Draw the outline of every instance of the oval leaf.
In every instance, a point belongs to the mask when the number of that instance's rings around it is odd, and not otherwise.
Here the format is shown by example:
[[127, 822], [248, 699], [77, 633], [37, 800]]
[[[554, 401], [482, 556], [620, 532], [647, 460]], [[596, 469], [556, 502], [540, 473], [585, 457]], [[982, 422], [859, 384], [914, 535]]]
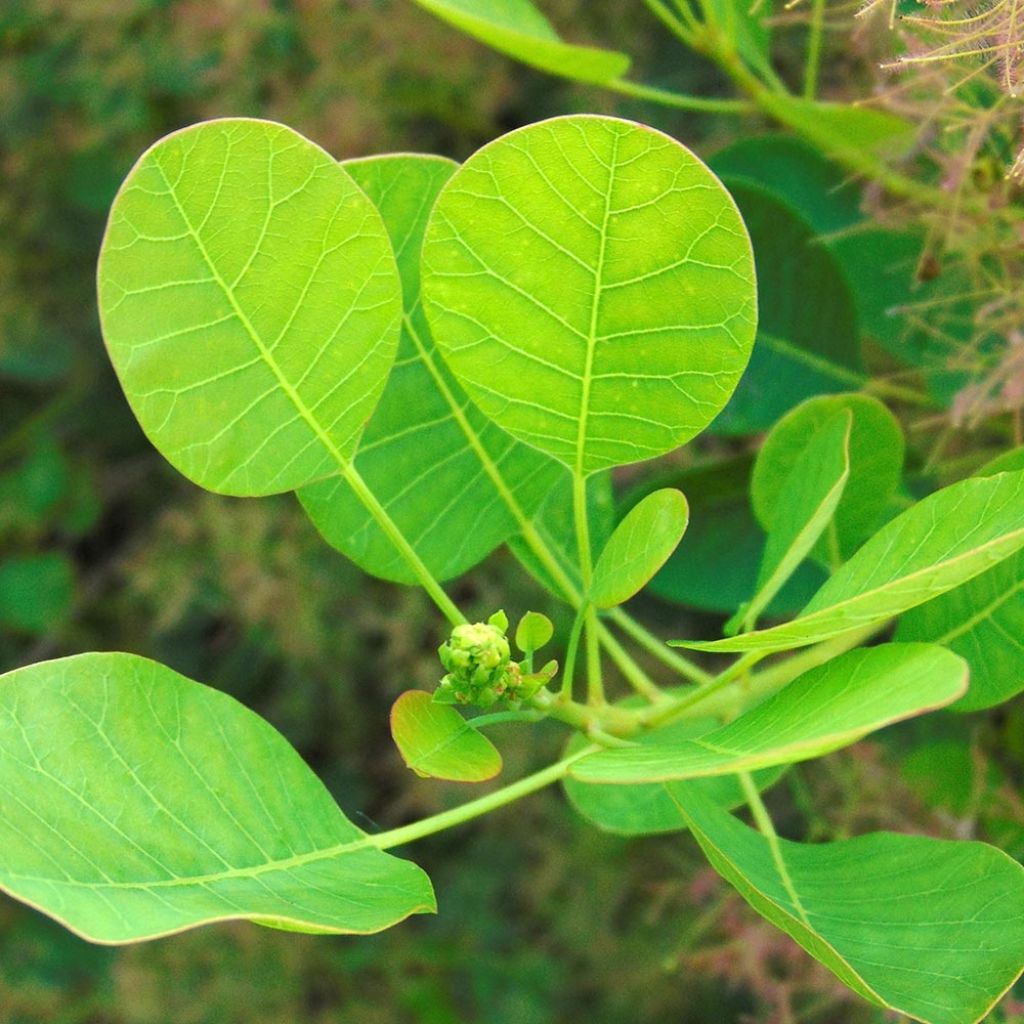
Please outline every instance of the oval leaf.
[[685, 496], [677, 489], [665, 488], [649, 494], [634, 506], [616, 527], [600, 556], [594, 569], [590, 597], [594, 605], [603, 609], [615, 607], [637, 594], [662, 566], [677, 546], [685, 531], [688, 521], [688, 506]]
[[429, 879], [417, 866], [381, 852], [342, 812], [291, 746], [269, 724], [226, 695], [185, 678], [156, 662], [126, 654], [86, 654], [22, 668], [0, 678], [0, 887], [89, 940], [118, 944], [157, 937], [215, 921], [242, 919], [308, 932], [367, 933], [381, 930], [415, 913], [435, 910]]
[[[759, 566], [763, 559], [766, 537], [750, 510], [749, 497], [750, 459], [745, 457], [698, 466], [674, 475], [671, 480], [686, 493], [690, 509], [690, 523], [679, 545], [649, 586], [651, 592], [664, 599], [704, 610], [730, 614], [756, 589]], [[797, 612], [813, 595], [825, 579], [819, 565], [805, 561], [768, 607], [767, 613], [778, 616]]]
[[[785, 484], [811, 435], [840, 410], [848, 410], [853, 417], [849, 440], [849, 477], [835, 512], [835, 541], [841, 561], [849, 558], [864, 539], [874, 531], [890, 506], [902, 478], [905, 443], [899, 424], [884, 405], [870, 396], [851, 394], [812, 398], [791, 411], [772, 429], [758, 455], [751, 480], [751, 502], [759, 521], [768, 530], [785, 504]], [[830, 560], [823, 546], [818, 555], [824, 563]]]
[[550, 24], [530, 0], [501, 0], [500, 4], [489, 0], [415, 0], [421, 7], [499, 52], [544, 71], [568, 78], [588, 82], [601, 83], [623, 76], [630, 67], [630, 59], [627, 55], [608, 50], [567, 44], [558, 38]]
[[852, 418], [849, 410], [841, 410], [808, 437], [786, 478], [776, 514], [768, 531], [768, 538], [758, 580], [758, 590], [742, 615], [744, 629], [749, 629], [797, 569], [832, 522], [847, 483], [850, 470], [849, 449]]
[[396, 352], [402, 293], [389, 239], [375, 208], [347, 173], [323, 150], [288, 128], [268, 122], [232, 119], [201, 123], [163, 138], [139, 159], [114, 201], [99, 261], [99, 304], [105, 342], [127, 397], [148, 438], [175, 467], [199, 485], [226, 495], [261, 495], [287, 491], [331, 474], [354, 450], [358, 436], [383, 389]]
[[796, 620], [768, 629], [712, 642], [673, 642], [681, 646], [712, 651], [769, 651], [796, 648], [887, 620], [962, 584], [1024, 548], [1024, 472], [1017, 471], [985, 479], [968, 479], [933, 493], [886, 525], [825, 583]]
[[782, 839], [767, 840], [695, 791], [671, 785], [680, 809], [709, 860], [755, 910], [785, 932], [863, 998], [927, 1024], [968, 1024], [980, 1021], [1018, 978], [1024, 965], [1024, 868], [999, 850], [979, 842], [945, 841], [925, 837], [878, 833], [832, 843], [806, 845]]
[[[635, 836], [681, 831], [687, 828], [686, 819], [680, 814], [677, 801], [663, 782], [650, 783], [597, 785], [583, 783], [570, 777], [563, 780], [563, 787], [570, 803], [580, 815], [602, 830], [613, 834]], [[672, 783], [673, 787], [698, 788], [705, 797], [721, 807], [730, 809], [742, 803], [745, 798], [741, 784], [735, 775], [720, 775], [691, 780], [684, 783]], [[676, 740], [693, 738], [714, 730], [719, 724], [717, 719], [691, 719], [670, 724], [658, 731], [664, 738]], [[759, 789], [767, 788], [776, 782], [786, 770], [786, 766], [776, 766], [753, 773], [753, 778]], [[576, 753], [588, 743], [583, 734], [575, 734], [566, 746], [566, 756]], [[628, 699], [622, 704], [637, 707], [638, 701]]]
[[651, 733], [632, 746], [601, 751], [580, 760], [570, 774], [584, 783], [624, 783], [666, 781], [735, 773], [817, 757], [851, 743], [886, 725], [950, 703], [965, 691], [967, 684], [967, 663], [943, 648], [925, 644], [888, 644], [849, 652], [805, 673], [777, 693], [721, 728], [695, 739], [675, 740], [671, 734]]
[[500, 753], [488, 739], [469, 724], [453, 707], [434, 703], [429, 692], [412, 690], [402, 694], [393, 705], [390, 717], [392, 736], [407, 766], [418, 775], [462, 782], [480, 782], [494, 777], [501, 772], [502, 760]]
[[[400, 155], [347, 162], [343, 165], [380, 211], [397, 255], [403, 290], [403, 317], [398, 359], [355, 454], [356, 470], [437, 579], [450, 579], [470, 569], [518, 529], [517, 520], [503, 496], [509, 496], [527, 517], [535, 512], [562, 471], [556, 462], [517, 441], [489, 421], [471, 404], [437, 353], [420, 305], [420, 255], [424, 230], [436, 195], [458, 165], [439, 157]], [[338, 475], [301, 489], [298, 498], [326, 541], [373, 575], [398, 582], [415, 584], [417, 577], [344, 478]]]
[[515, 642], [518, 649], [524, 653], [532, 653], [545, 646], [553, 638], [554, 626], [550, 619], [544, 614], [532, 611], [527, 611], [517, 626], [515, 637]]
[[[1024, 550], [966, 583], [911, 611], [900, 619], [896, 639], [929, 641], [947, 646], [967, 660], [971, 667], [970, 690], [951, 707], [959, 711], [974, 711], [994, 706], [1024, 691]], [[982, 476], [1024, 468], [1024, 448], [1018, 448], [999, 457], [976, 474]]]
[[702, 430], [727, 401], [748, 359], [757, 316], [750, 242], [733, 202], [717, 180], [687, 149], [653, 129], [607, 117], [575, 116], [554, 119], [517, 130], [478, 151], [448, 182], [434, 207], [424, 246], [424, 302], [434, 337], [457, 377], [483, 411], [515, 436], [554, 456], [579, 474], [654, 457], [678, 446]]

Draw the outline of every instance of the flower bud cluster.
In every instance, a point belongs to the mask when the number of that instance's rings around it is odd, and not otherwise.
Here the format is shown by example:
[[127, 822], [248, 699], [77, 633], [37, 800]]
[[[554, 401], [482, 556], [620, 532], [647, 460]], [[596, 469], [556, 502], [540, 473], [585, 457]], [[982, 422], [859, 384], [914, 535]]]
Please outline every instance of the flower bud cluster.
[[434, 700], [439, 703], [469, 705], [485, 708], [503, 700], [515, 704], [532, 697], [547, 680], [532, 674], [524, 675], [518, 662], [512, 662], [510, 644], [506, 634], [508, 619], [500, 610], [485, 623], [465, 623], [454, 627], [449, 638], [438, 649], [440, 660], [447, 671], [434, 694]]

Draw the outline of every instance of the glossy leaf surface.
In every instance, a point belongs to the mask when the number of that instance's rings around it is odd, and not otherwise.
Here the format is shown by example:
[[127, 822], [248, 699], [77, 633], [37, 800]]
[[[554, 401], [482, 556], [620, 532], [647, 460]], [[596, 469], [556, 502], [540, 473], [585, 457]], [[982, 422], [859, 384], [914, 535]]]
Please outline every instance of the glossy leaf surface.
[[424, 302], [435, 340], [457, 377], [483, 411], [516, 437], [549, 453], [580, 474], [653, 457], [679, 446], [700, 431], [725, 404], [747, 362], [755, 325], [755, 292], [751, 252], [745, 230], [731, 198], [701, 162], [673, 139], [634, 123], [594, 115], [551, 119], [513, 132], [478, 151], [447, 183], [433, 211], [424, 246]]
[[680, 642], [681, 646], [717, 651], [772, 651], [799, 647], [894, 617], [970, 580], [1024, 548], [1024, 472], [1017, 471], [988, 478], [966, 480], [933, 493], [886, 525], [825, 583], [796, 620], [768, 629], [712, 642]]
[[[514, 440], [478, 412], [452, 377], [436, 350], [420, 305], [420, 256], [423, 234], [433, 202], [457, 165], [437, 157], [402, 155], [347, 162], [343, 165], [380, 211], [397, 257], [403, 292], [402, 331], [398, 357], [382, 396], [355, 452], [355, 467], [396, 524], [437, 578], [448, 579], [468, 570], [516, 530], [516, 519], [501, 496], [504, 489], [527, 515], [533, 514], [558, 476], [561, 467], [542, 454]], [[405, 583], [416, 583], [415, 575], [345, 480], [338, 475], [301, 489], [298, 497], [325, 540], [375, 576]]]
[[929, 1024], [977, 1024], [1019, 976], [1024, 965], [1024, 869], [1000, 850], [982, 843], [951, 841], [881, 832], [832, 843], [806, 845], [779, 838], [775, 852], [767, 839], [691, 790], [677, 790], [678, 805], [712, 865], [734, 886], [753, 908], [786, 933], [863, 998]]
[[421, 7], [496, 50], [524, 63], [550, 73], [581, 81], [599, 83], [620, 77], [629, 69], [630, 59], [627, 55], [609, 50], [568, 44], [559, 39], [551, 25], [530, 0], [415, 0]]
[[245, 919], [299, 931], [347, 933], [377, 932], [415, 913], [435, 910], [430, 882], [417, 866], [384, 853], [348, 820], [291, 746], [267, 723], [228, 696], [187, 679], [157, 663], [128, 654], [86, 654], [19, 669], [0, 678], [0, 887], [93, 942], [118, 943], [153, 938], [214, 921]]
[[453, 707], [433, 702], [432, 695], [426, 691], [411, 690], [402, 694], [393, 705], [390, 720], [392, 735], [407, 766], [418, 775], [462, 782], [478, 782], [493, 778], [503, 768], [501, 755], [488, 738], [472, 727]]
[[604, 548], [594, 568], [590, 596], [593, 604], [599, 608], [610, 608], [621, 604], [639, 592], [664, 563], [678, 544], [686, 529], [688, 518], [688, 506], [683, 493], [671, 487], [652, 492], [636, 504], [616, 527]]
[[172, 464], [197, 484], [223, 494], [258, 495], [287, 491], [331, 474], [352, 454], [360, 433], [384, 387], [396, 353], [401, 306], [400, 282], [388, 237], [376, 209], [351, 178], [325, 151], [284, 126], [256, 120], [230, 119], [202, 123], [165, 137], [140, 158], [114, 200], [99, 262], [99, 304], [104, 337], [127, 398], [150, 440]]
[[644, 737], [634, 746], [605, 750], [586, 757], [573, 766], [571, 775], [583, 782], [618, 783], [666, 781], [735, 773], [813, 758], [849, 744], [886, 725], [950, 703], [967, 689], [967, 666], [963, 660], [943, 648], [926, 644], [889, 644], [851, 651], [802, 675], [775, 694], [731, 722], [694, 740], [663, 739], [657, 731]]

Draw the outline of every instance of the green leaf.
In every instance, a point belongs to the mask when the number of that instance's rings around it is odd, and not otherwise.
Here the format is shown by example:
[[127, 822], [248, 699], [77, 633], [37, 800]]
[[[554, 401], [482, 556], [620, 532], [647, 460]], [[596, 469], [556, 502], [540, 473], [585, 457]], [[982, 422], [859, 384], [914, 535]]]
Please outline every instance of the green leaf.
[[[682, 831], [688, 827], [680, 813], [677, 802], [665, 784], [660, 782], [625, 785], [592, 785], [568, 777], [562, 783], [570, 803], [579, 814], [603, 831], [621, 835], [634, 836]], [[718, 806], [730, 809], [744, 802], [744, 793], [739, 781], [735, 775], [719, 775], [672, 784], [686, 788], [693, 787]], [[688, 739], [712, 731], [719, 723], [714, 719], [692, 719], [673, 723], [659, 730], [658, 734], [665, 739]], [[753, 777], [760, 790], [767, 788], [776, 782], [786, 770], [785, 766], [776, 766], [755, 773]], [[587, 744], [587, 738], [577, 732], [566, 747], [566, 755], [571, 755]], [[623, 705], [636, 703], [627, 700]]]
[[825, 583], [796, 620], [768, 629], [712, 642], [673, 642], [680, 646], [713, 651], [777, 651], [803, 646], [892, 618], [975, 577], [1024, 547], [1024, 471], [987, 478], [966, 480], [933, 493], [886, 525]]
[[762, 107], [768, 113], [827, 154], [859, 164], [863, 162], [864, 153], [904, 149], [914, 139], [914, 128], [911, 123], [892, 114], [875, 109], [844, 104], [818, 101], [777, 93], [764, 93]]
[[[912, 610], [901, 618], [896, 635], [898, 639], [931, 641], [947, 646], [967, 660], [971, 667], [970, 690], [951, 707], [959, 711], [975, 711], [999, 704], [1024, 691], [1024, 555], [1022, 551], [945, 594]], [[1018, 448], [1001, 456], [978, 472], [977, 476], [989, 476], [1001, 472], [1024, 469], [1024, 448]]]
[[753, 263], [746, 232], [731, 199], [711, 173], [684, 146], [652, 129], [605, 116], [560, 117], [520, 129], [479, 150], [447, 183], [434, 208], [424, 246], [424, 302], [435, 340], [460, 382], [485, 413], [518, 438], [556, 457], [578, 474], [651, 458], [679, 446], [704, 428], [727, 401], [748, 359], [755, 326]]
[[741, 139], [715, 154], [708, 164], [722, 178], [767, 190], [796, 210], [818, 235], [835, 232], [851, 226], [860, 220], [861, 190], [850, 181], [848, 172], [826, 159], [819, 150], [800, 139], [787, 135], [767, 134]]
[[[343, 165], [378, 208], [396, 253], [402, 281], [404, 311], [398, 358], [381, 399], [355, 453], [355, 468], [433, 574], [440, 580], [455, 577], [480, 561], [517, 529], [517, 521], [503, 497], [503, 491], [529, 516], [536, 511], [561, 471], [556, 462], [514, 440], [487, 419], [473, 406], [438, 356], [420, 305], [420, 256], [423, 234], [434, 199], [458, 165], [432, 156], [400, 155], [347, 162]], [[375, 576], [405, 583], [418, 582], [407, 563], [343, 477], [337, 476], [300, 489], [299, 500], [325, 540]]]
[[927, 644], [887, 644], [851, 651], [807, 672], [735, 720], [696, 739], [662, 738], [658, 731], [642, 737], [636, 745], [597, 752], [575, 763], [570, 774], [581, 782], [621, 784], [678, 780], [748, 771], [817, 757], [849, 744], [884, 726], [950, 703], [967, 689], [967, 666], [963, 660], [943, 648]]
[[414, 0], [419, 6], [494, 49], [521, 62], [549, 73], [584, 82], [603, 83], [620, 77], [628, 71], [631, 61], [627, 55], [609, 50], [568, 44], [559, 39], [549, 22], [529, 0]]
[[290, 129], [268, 122], [232, 118], [199, 124], [164, 137], [139, 159], [114, 201], [99, 261], [99, 305], [105, 340], [125, 393], [148, 438], [175, 467], [200, 486], [225, 494], [258, 495], [288, 491], [333, 473], [353, 453], [361, 431], [383, 389], [396, 352], [401, 306], [400, 283], [387, 233], [372, 203], [331, 156]]
[[550, 619], [541, 613], [529, 611], [524, 614], [517, 627], [515, 635], [515, 642], [518, 649], [524, 653], [533, 653], [546, 645], [552, 639], [554, 628]]
[[758, 578], [757, 591], [747, 606], [737, 614], [746, 630], [751, 629], [764, 610], [808, 555], [830, 525], [844, 491], [850, 472], [849, 446], [852, 416], [848, 410], [841, 410], [810, 435], [783, 482], [782, 495], [771, 521], [767, 526], [768, 537]]
[[[570, 475], [564, 472], [533, 519], [532, 526], [567, 576], [577, 588], [581, 588], [573, 508], [572, 483]], [[610, 473], [593, 474], [587, 481], [587, 511], [592, 549], [600, 551], [613, 531], [615, 524], [615, 502]], [[554, 595], [564, 600], [566, 596], [522, 536], [518, 535], [509, 540], [509, 548], [531, 575]]]
[[686, 529], [689, 511], [686, 499], [680, 491], [665, 487], [648, 495], [631, 509], [615, 529], [604, 548], [593, 571], [590, 599], [597, 608], [607, 609], [622, 604], [641, 590], [676, 548]]
[[0, 625], [35, 634], [45, 634], [61, 624], [70, 611], [75, 595], [75, 579], [73, 567], [65, 555], [57, 551], [39, 554], [14, 556], [0, 561]]
[[417, 866], [383, 853], [344, 814], [297, 754], [270, 725], [226, 695], [185, 678], [159, 664], [130, 654], [84, 654], [31, 666], [0, 676], [0, 887], [93, 942], [120, 943], [158, 937], [219, 920], [246, 919], [302, 932], [373, 933], [436, 906], [428, 879]]
[[1000, 850], [978, 842], [957, 842], [882, 832], [833, 843], [806, 845], [781, 839], [771, 842], [691, 790], [678, 792], [679, 808], [711, 863], [755, 909], [836, 974], [842, 982], [873, 1004], [888, 1007], [926, 1024], [977, 1024], [1007, 991], [1024, 968], [1024, 869]]
[[[678, 486], [687, 496], [691, 510], [689, 526], [678, 547], [649, 585], [648, 590], [666, 600], [709, 611], [730, 614], [752, 593], [756, 587], [758, 568], [763, 558], [766, 536], [750, 510], [749, 499], [750, 459], [743, 457], [696, 467], [676, 474], [665, 480]], [[824, 580], [824, 574], [817, 565], [805, 561], [766, 609], [767, 614], [780, 615], [795, 612], [808, 601]]]
[[501, 755], [488, 738], [472, 727], [453, 707], [433, 702], [432, 695], [426, 691], [411, 690], [402, 694], [393, 705], [390, 718], [392, 736], [407, 766], [418, 775], [462, 782], [482, 782], [499, 774], [502, 767]]
[[865, 382], [854, 302], [838, 263], [823, 245], [809, 223], [787, 202], [747, 180], [726, 178], [725, 182], [735, 198], [751, 236], [757, 270], [759, 317], [757, 338], [748, 370], [726, 408], [713, 424], [713, 432], [727, 434], [757, 433], [770, 428], [780, 416], [807, 397], [859, 387]]
[[[852, 394], [812, 398], [791, 411], [775, 425], [758, 454], [751, 482], [751, 498], [755, 514], [764, 527], [772, 523], [786, 503], [785, 484], [804, 448], [807, 439], [840, 411], [846, 410], [853, 416], [849, 444], [850, 474], [834, 517], [836, 543], [840, 560], [848, 559], [861, 543], [875, 531], [888, 511], [902, 479], [905, 443], [899, 423], [883, 404], [870, 396]], [[825, 564], [832, 560], [822, 547], [817, 554]]]

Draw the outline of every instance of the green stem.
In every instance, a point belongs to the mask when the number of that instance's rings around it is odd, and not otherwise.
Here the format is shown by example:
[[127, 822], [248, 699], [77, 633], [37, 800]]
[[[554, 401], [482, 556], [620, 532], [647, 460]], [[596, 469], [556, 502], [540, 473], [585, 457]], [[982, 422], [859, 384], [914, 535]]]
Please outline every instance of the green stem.
[[465, 623], [467, 619], [446, 593], [415, 550], [378, 500], [350, 460], [339, 462], [343, 477], [383, 531], [412, 569], [420, 583], [441, 611], [453, 626]]
[[657, 703], [663, 703], [670, 699], [632, 660], [612, 634], [605, 630], [601, 637], [602, 644], [615, 664], [637, 692], [652, 702]]
[[568, 639], [561, 689], [562, 700], [571, 700], [573, 691], [573, 679], [579, 642], [586, 616], [587, 603], [583, 601], [578, 608]]
[[[406, 314], [403, 322], [420, 358], [446, 402], [452, 415], [495, 489], [513, 517], [524, 540], [570, 604], [578, 609], [583, 597], [571, 578], [525, 512], [470, 422], [436, 363], [432, 353], [420, 336], [410, 316]], [[642, 678], [651, 686], [655, 686], [628, 653], [619, 649], [617, 663], [630, 680]], [[608, 631], [599, 622], [598, 633], [605, 644], [610, 638]]]
[[649, 653], [682, 676], [698, 684], [704, 684], [709, 682], [715, 677], [675, 652], [662, 641], [619, 607], [607, 613], [607, 617]]
[[708, 113], [737, 115], [751, 112], [756, 108], [751, 102], [741, 99], [720, 99], [696, 97], [657, 87], [634, 82], [623, 79], [617, 79], [602, 83], [603, 88], [628, 96], [656, 103], [663, 106]]
[[477, 716], [466, 720], [468, 725], [475, 729], [479, 729], [497, 724], [523, 722], [534, 722], [542, 720], [545, 716], [542, 712], [535, 710], [506, 710]]
[[761, 798], [759, 791], [750, 774], [746, 772], [739, 772], [738, 777], [753, 818], [758, 829], [768, 844], [775, 867], [795, 909], [805, 924], [809, 923], [784, 859], [779, 839], [770, 816]]
[[391, 848], [429, 836], [474, 819], [541, 789], [558, 781], [564, 777], [573, 763], [602, 748], [597, 745], [588, 745], [579, 751], [525, 778], [463, 805], [410, 824], [367, 837], [367, 844], [382, 850]]
[[814, 100], [817, 90], [824, 23], [824, 12], [825, 4], [824, 0], [812, 0], [811, 21], [807, 49], [803, 94], [806, 99]]
[[598, 706], [605, 703], [600, 656], [600, 639], [598, 629], [597, 612], [587, 597], [590, 591], [593, 574], [592, 550], [590, 538], [585, 475], [577, 468], [573, 478], [573, 505], [583, 599], [580, 610], [585, 613], [588, 703]]
[[679, 14], [674, 13], [662, 0], [644, 0], [645, 5], [658, 20], [674, 35], [688, 47], [693, 47], [694, 31], [699, 27], [693, 14], [689, 12], [685, 15], [682, 8], [678, 8]]

